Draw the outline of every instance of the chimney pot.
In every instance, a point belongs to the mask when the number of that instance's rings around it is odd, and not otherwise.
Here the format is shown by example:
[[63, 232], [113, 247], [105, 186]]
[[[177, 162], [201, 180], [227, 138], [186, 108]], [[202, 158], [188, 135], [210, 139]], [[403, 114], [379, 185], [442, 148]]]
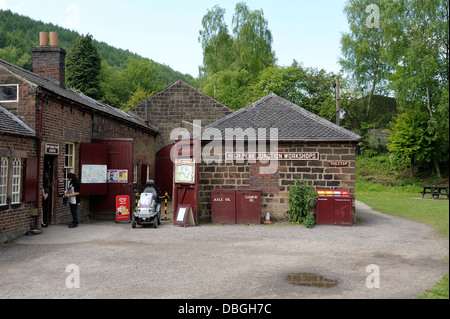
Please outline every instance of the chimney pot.
[[58, 33], [56, 32], [50, 32], [50, 46], [58, 47]]
[[49, 36], [47, 32], [40, 32], [39, 34], [40, 46], [48, 46], [48, 36]]

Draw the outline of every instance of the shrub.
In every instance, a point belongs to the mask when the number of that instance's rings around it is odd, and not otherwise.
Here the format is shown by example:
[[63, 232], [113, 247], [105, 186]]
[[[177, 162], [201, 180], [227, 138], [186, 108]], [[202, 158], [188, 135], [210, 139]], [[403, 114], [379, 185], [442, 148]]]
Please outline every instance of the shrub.
[[315, 201], [317, 196], [315, 191], [313, 187], [309, 186], [306, 182], [302, 180], [298, 180], [295, 185], [290, 187], [289, 200], [289, 204], [290, 206], [288, 211], [289, 217], [289, 222], [299, 223], [303, 223], [306, 227], [311, 228], [315, 224], [314, 213], [311, 212], [311, 208], [315, 206]]

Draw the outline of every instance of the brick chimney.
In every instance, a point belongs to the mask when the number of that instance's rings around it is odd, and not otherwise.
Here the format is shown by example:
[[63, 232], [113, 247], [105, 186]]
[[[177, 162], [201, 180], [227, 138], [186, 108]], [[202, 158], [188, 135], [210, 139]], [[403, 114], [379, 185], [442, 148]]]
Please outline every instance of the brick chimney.
[[32, 54], [33, 72], [39, 75], [47, 78], [53, 81], [65, 89], [65, 61], [66, 51], [58, 46], [58, 33], [54, 32], [50, 32], [50, 46], [48, 42], [48, 32], [40, 32], [39, 39], [40, 37], [40, 46], [32, 49]]

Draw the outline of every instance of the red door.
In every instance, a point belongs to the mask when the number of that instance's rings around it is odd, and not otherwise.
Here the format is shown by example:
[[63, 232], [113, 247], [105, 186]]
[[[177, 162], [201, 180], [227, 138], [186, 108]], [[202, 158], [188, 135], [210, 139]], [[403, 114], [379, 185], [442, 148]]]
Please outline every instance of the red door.
[[261, 190], [236, 190], [236, 224], [261, 224]]
[[319, 225], [333, 225], [334, 223], [334, 198], [332, 197], [320, 197], [320, 195], [317, 199], [316, 208], [316, 223]]
[[173, 180], [174, 164], [171, 159], [170, 155], [173, 145], [168, 145], [162, 149], [156, 154], [155, 165], [155, 185], [158, 192], [159, 196], [164, 196], [167, 191], [169, 197], [172, 198], [173, 192]]
[[91, 211], [93, 219], [106, 220], [115, 220], [115, 212], [116, 196], [127, 195], [133, 198], [133, 140], [123, 139], [120, 140], [95, 140], [94, 142], [109, 146], [108, 147], [108, 170], [115, 170], [126, 171], [126, 177], [125, 181], [117, 182], [108, 182], [107, 187], [107, 194], [103, 196], [91, 196]]
[[211, 217], [212, 223], [226, 224], [231, 225], [236, 224], [236, 190], [212, 190], [211, 193]]
[[352, 220], [353, 222], [352, 213], [352, 198], [350, 197], [344, 197], [340, 198], [335, 198], [334, 201], [334, 223], [335, 225], [346, 226], [352, 226]]

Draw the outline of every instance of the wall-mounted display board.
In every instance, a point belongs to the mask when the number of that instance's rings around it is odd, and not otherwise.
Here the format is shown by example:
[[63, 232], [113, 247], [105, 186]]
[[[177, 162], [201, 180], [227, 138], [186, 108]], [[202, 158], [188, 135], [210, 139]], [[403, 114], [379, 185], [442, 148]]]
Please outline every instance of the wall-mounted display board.
[[184, 184], [195, 184], [195, 162], [192, 158], [191, 160], [176, 160], [175, 165], [175, 183]]
[[191, 206], [189, 205], [179, 205], [178, 208], [174, 223], [174, 225], [183, 226], [192, 225], [190, 226], [195, 226], [195, 223], [193, 215]]

